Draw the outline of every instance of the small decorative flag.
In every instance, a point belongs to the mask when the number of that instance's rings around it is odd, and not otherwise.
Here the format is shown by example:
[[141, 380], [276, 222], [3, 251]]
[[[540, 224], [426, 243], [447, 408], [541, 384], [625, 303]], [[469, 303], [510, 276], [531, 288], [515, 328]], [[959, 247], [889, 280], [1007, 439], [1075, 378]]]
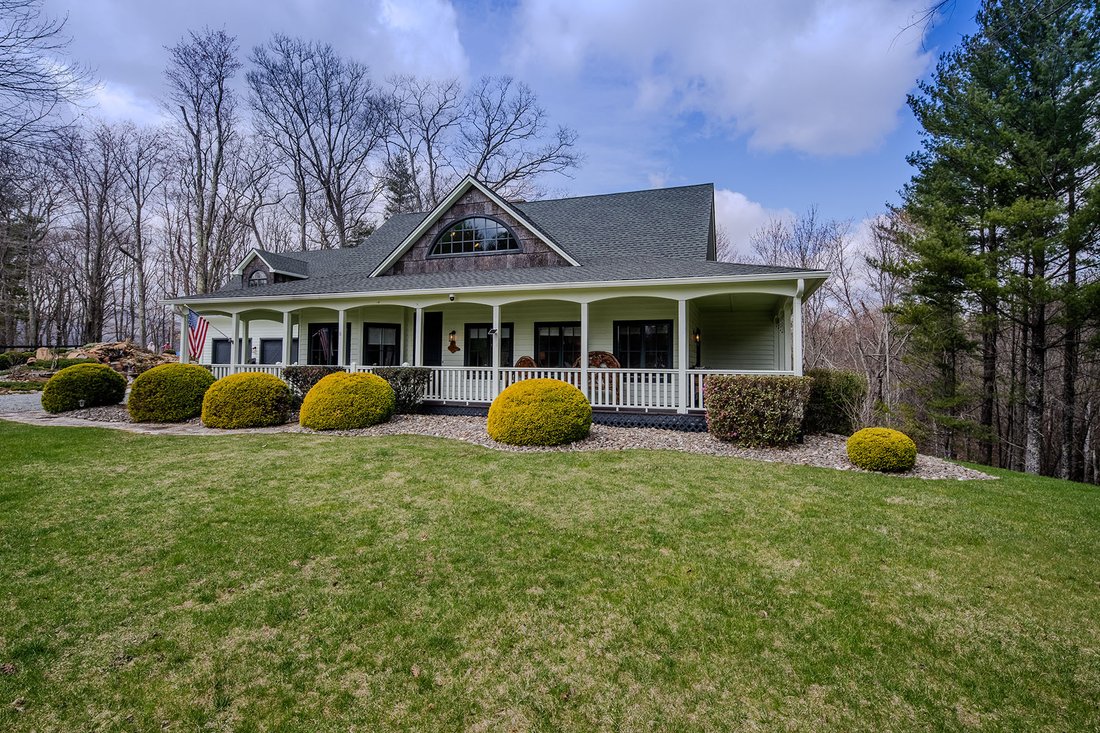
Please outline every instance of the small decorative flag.
[[189, 309], [188, 314], [188, 352], [191, 360], [200, 360], [204, 348], [209, 324], [207, 320]]

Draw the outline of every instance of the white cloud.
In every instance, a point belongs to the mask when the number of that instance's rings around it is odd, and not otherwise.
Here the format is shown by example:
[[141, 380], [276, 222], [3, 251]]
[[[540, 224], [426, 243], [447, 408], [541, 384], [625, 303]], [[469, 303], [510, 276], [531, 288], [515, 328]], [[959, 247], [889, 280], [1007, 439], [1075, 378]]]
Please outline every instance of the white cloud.
[[126, 85], [113, 82], [101, 82], [94, 87], [90, 94], [95, 116], [109, 122], [132, 121], [141, 125], [156, 125], [164, 122], [168, 119], [156, 101], [142, 96]]
[[740, 192], [718, 188], [715, 192], [715, 212], [716, 226], [728, 239], [734, 260], [745, 260], [749, 253], [749, 244], [751, 237], [763, 227], [776, 219], [791, 220], [795, 217], [789, 209], [770, 209], [750, 199]]
[[771, 2], [694, 0], [630, 0], [566, 3], [555, 0], [521, 0], [516, 38], [524, 39], [516, 60], [519, 68], [551, 76], [597, 74], [603, 78], [616, 74], [634, 87], [634, 104], [641, 109], [679, 113], [701, 112], [712, 126], [747, 135], [751, 147], [771, 151], [785, 149], [815, 154], [853, 154], [872, 149], [895, 127], [908, 90], [929, 65], [931, 54], [921, 47], [922, 25], [904, 28], [926, 4], [925, 0], [775, 0]]
[[430, 78], [466, 77], [469, 69], [469, 61], [459, 35], [457, 15], [453, 6], [448, 0], [381, 0], [373, 13], [368, 14], [369, 21], [367, 33], [370, 39], [363, 48], [370, 50], [366, 55], [376, 76], [383, 77], [392, 74], [410, 74]]

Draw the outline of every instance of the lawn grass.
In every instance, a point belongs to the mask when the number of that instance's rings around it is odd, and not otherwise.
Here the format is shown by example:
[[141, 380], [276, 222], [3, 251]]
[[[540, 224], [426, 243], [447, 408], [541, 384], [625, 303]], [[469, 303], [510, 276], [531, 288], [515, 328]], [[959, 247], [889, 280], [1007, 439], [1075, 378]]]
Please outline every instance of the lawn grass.
[[0, 730], [358, 731], [1097, 730], [1100, 719], [1100, 489], [1002, 472], [999, 482], [934, 482], [662, 452], [514, 454], [424, 437], [341, 438], [292, 434], [241, 436], [146, 436], [104, 430], [0, 424]]

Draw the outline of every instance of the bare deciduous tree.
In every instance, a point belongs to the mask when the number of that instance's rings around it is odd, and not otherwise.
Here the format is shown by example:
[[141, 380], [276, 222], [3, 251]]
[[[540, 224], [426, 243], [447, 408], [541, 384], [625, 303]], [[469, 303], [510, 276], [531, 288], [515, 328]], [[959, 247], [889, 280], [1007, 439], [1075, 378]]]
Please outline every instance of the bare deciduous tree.
[[215, 230], [223, 214], [218, 211], [226, 167], [229, 163], [230, 149], [238, 140], [236, 104], [230, 81], [240, 68], [236, 39], [225, 32], [207, 29], [202, 32], [189, 32], [185, 39], [169, 49], [169, 62], [165, 75], [168, 86], [166, 107], [177, 123], [187, 145], [180, 163], [186, 172], [187, 185], [193, 198], [191, 235], [195, 246], [195, 287], [200, 294], [209, 292], [219, 285], [224, 272], [226, 253], [215, 240]]
[[117, 245], [120, 252], [132, 262], [134, 274], [137, 331], [139, 342], [144, 346], [149, 343], [147, 267], [146, 261], [149, 245], [147, 234], [150, 202], [164, 179], [162, 152], [164, 141], [164, 132], [151, 128], [139, 128], [131, 124], [122, 126], [119, 135], [121, 166], [121, 177], [124, 200], [123, 208], [129, 224], [121, 233]]
[[463, 113], [463, 92], [458, 80], [422, 80], [412, 76], [398, 76], [390, 79], [386, 121], [391, 168], [395, 160], [406, 161], [415, 203], [407, 207], [414, 211], [427, 210], [437, 205], [445, 193], [454, 185], [456, 174], [452, 158], [454, 145]]
[[577, 133], [568, 127], [560, 126], [547, 136], [548, 114], [538, 105], [536, 96], [528, 86], [509, 77], [483, 77], [466, 97], [460, 128], [459, 148], [465, 171], [495, 190], [512, 197], [529, 198], [538, 194], [536, 178], [549, 173], [565, 174], [580, 164], [580, 156], [575, 148]]
[[55, 115], [62, 106], [83, 96], [89, 76], [87, 70], [77, 64], [61, 60], [69, 42], [64, 33], [65, 20], [47, 17], [41, 10], [41, 0], [0, 0], [0, 146], [32, 147], [42, 145], [54, 132], [58, 125]]
[[[356, 61], [343, 58], [328, 44], [306, 42], [277, 34], [268, 45], [255, 48], [250, 56], [254, 69], [248, 73], [250, 100], [268, 138], [302, 168], [303, 178], [314, 186], [323, 202], [337, 245], [343, 247], [354, 246], [369, 222], [370, 208], [380, 192], [380, 182], [369, 169], [373, 154], [381, 147], [386, 129], [381, 100], [375, 91], [366, 66]], [[299, 186], [299, 198], [304, 202], [305, 186]]]

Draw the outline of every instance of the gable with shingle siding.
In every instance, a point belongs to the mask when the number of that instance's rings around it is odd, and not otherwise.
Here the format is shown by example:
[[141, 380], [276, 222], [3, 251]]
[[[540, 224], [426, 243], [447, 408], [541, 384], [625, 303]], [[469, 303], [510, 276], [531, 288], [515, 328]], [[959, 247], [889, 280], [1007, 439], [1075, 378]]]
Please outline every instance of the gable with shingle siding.
[[[568, 266], [567, 262], [540, 239], [530, 228], [475, 188], [471, 188], [433, 225], [419, 238], [402, 257], [384, 272], [383, 276], [424, 274], [429, 273], [478, 271], [527, 267]], [[458, 221], [473, 216], [486, 216], [498, 220], [510, 229], [520, 245], [520, 251], [467, 256], [431, 257], [429, 253], [438, 236]]]

